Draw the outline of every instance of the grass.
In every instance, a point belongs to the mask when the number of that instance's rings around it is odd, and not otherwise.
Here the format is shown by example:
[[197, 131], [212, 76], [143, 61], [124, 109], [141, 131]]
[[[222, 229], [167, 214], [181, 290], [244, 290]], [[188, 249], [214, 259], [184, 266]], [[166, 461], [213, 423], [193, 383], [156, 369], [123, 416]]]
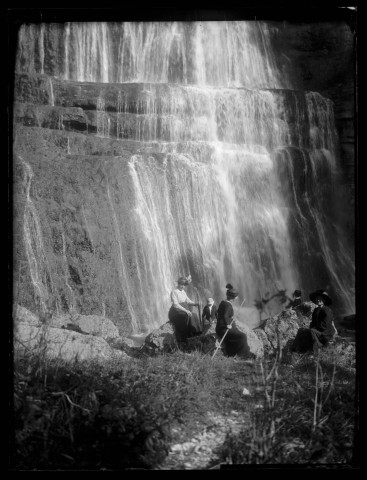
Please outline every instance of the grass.
[[[319, 360], [301, 356], [290, 363], [278, 358], [249, 365], [242, 361], [217, 355], [213, 360], [207, 355], [180, 352], [148, 358], [132, 358], [104, 364], [90, 363], [68, 364], [53, 360], [41, 365], [39, 356], [17, 357], [14, 366], [14, 382], [11, 468], [15, 470], [49, 469], [96, 470], [104, 469], [119, 470], [134, 468], [156, 469], [165, 459], [172, 443], [189, 439], [197, 429], [211, 423], [208, 412], [224, 415], [236, 410], [251, 419], [238, 436], [228, 436], [219, 453], [221, 463], [352, 463], [355, 417], [355, 368], [353, 351], [343, 356], [331, 350], [321, 353]], [[242, 391], [245, 386], [253, 395], [244, 398]]]
[[338, 351], [330, 346], [315, 357], [309, 355], [299, 356], [291, 362], [282, 363], [279, 358], [262, 367], [261, 381], [258, 386], [259, 394], [256, 408], [251, 412], [252, 418], [250, 427], [243, 430], [236, 438], [228, 437], [222, 448], [221, 457], [231, 463], [248, 464], [352, 464], [357, 462], [355, 445], [357, 418], [355, 388], [355, 359], [351, 349], [344, 355], [338, 355]]

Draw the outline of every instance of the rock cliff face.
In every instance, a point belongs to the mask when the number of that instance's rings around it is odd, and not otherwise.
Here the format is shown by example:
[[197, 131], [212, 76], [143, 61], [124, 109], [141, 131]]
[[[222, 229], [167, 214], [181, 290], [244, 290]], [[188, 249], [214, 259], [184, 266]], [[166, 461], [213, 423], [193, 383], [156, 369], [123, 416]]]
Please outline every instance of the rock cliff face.
[[[354, 205], [355, 125], [356, 103], [356, 27], [354, 15], [350, 15], [345, 21], [316, 21], [309, 23], [293, 22], [268, 22], [273, 47], [281, 70], [285, 76], [289, 77], [292, 86], [301, 90], [320, 92], [324, 96], [331, 99], [334, 103], [335, 120], [339, 135], [343, 169], [352, 209]], [[67, 60], [66, 55], [77, 56], [78, 50], [77, 43], [70, 43], [70, 47], [66, 47], [67, 41], [77, 34], [71, 27], [65, 29], [61, 24], [52, 24], [30, 25], [27, 30], [20, 30], [24, 39], [17, 54], [16, 72], [40, 73], [61, 78], [72, 78], [72, 72], [76, 67], [74, 63]], [[100, 58], [87, 70], [79, 68], [86, 77], [96, 77], [101, 81], [112, 81], [106, 79], [113, 76], [114, 80], [126, 82], [126, 78], [119, 80], [118, 69], [121, 69], [120, 76], [129, 74], [132, 68], [131, 61], [132, 50], [129, 54], [130, 63], [126, 63], [121, 66], [113, 63], [112, 59], [117, 57], [122, 44], [121, 34], [118, 24], [111, 24], [110, 32], [103, 32], [104, 26], [101, 24], [94, 27], [96, 34], [116, 36], [116, 41], [111, 42], [108, 54], [111, 60], [104, 66]], [[181, 52], [174, 48], [169, 60], [172, 64], [171, 71], [180, 71]], [[102, 51], [102, 45], [95, 44], [96, 55], [98, 48]], [[186, 26], [186, 35], [192, 27]], [[176, 82], [177, 77], [166, 80]], [[351, 223], [351, 232], [355, 226]], [[173, 54], [177, 57], [174, 63]], [[131, 44], [127, 48], [133, 49]]]
[[339, 136], [339, 145], [344, 178], [349, 200], [349, 207], [346, 211], [346, 221], [349, 225], [350, 232], [354, 236], [355, 176], [355, 126], [357, 110], [356, 98], [357, 78], [357, 60], [356, 27], [354, 22], [331, 22], [324, 21], [311, 23], [286, 23], [274, 25], [274, 40], [277, 50], [282, 52], [280, 59], [283, 63], [283, 70], [291, 72], [293, 85], [301, 90], [317, 91], [333, 101], [336, 125]]
[[[190, 272], [197, 288], [188, 292], [192, 299], [208, 294], [203, 285], [211, 285], [211, 295], [219, 297], [228, 278], [236, 278], [250, 290], [243, 293], [251, 299], [279, 286], [277, 281], [288, 282], [288, 288], [303, 287], [299, 282], [303, 278], [305, 290], [335, 282], [335, 291], [346, 291], [343, 281], [337, 285], [341, 271], [347, 287], [354, 285], [349, 258], [343, 259], [336, 269], [327, 240], [322, 261], [311, 252], [321, 252], [320, 238], [303, 239], [298, 230], [303, 221], [315, 231], [314, 218], [330, 204], [329, 190], [325, 189], [306, 213], [315, 178], [331, 179], [330, 156], [324, 155], [325, 148], [333, 148], [333, 122], [329, 98], [333, 101], [346, 186], [352, 188], [353, 154], [353, 35], [344, 24], [307, 25], [275, 24], [269, 29], [280, 62], [298, 91], [284, 89], [210, 88], [159, 82], [105, 83], [99, 62], [99, 82], [65, 80], [65, 31], [59, 26], [33, 29], [34, 38], [24, 39], [18, 55], [14, 87], [14, 261], [15, 301], [35, 311], [50, 308], [61, 314], [65, 312], [104, 316], [112, 319], [123, 335], [157, 327], [165, 321], [169, 305], [169, 292], [179, 274]], [[289, 181], [278, 185], [274, 180], [269, 152], [276, 152], [274, 163]], [[295, 263], [300, 256], [300, 274], [292, 266], [291, 254]], [[235, 214], [233, 207], [237, 196], [243, 195]], [[339, 236], [328, 233], [331, 242], [339, 241]], [[274, 199], [284, 195], [274, 210]], [[345, 219], [354, 218], [345, 208]], [[288, 243], [294, 231], [294, 247]], [[323, 165], [315, 176], [314, 166]], [[171, 54], [172, 69], [177, 63]], [[232, 195], [229, 185], [238, 190]], [[183, 74], [183, 62], [177, 72]], [[240, 161], [245, 171], [237, 169]], [[245, 143], [245, 152], [238, 153]]]

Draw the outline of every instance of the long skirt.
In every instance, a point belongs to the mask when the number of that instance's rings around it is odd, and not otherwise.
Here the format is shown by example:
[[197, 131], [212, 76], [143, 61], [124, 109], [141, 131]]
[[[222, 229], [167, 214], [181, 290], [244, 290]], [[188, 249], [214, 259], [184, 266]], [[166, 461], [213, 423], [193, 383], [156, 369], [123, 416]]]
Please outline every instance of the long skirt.
[[[225, 356], [231, 357], [237, 355], [246, 357], [250, 356], [250, 349], [248, 345], [247, 338], [246, 334], [245, 334], [234, 327], [232, 327], [225, 336], [222, 344], [223, 348], [223, 352]], [[226, 331], [222, 331], [216, 333], [221, 340]]]
[[172, 324], [173, 324], [177, 341], [186, 341], [187, 338], [192, 337], [198, 335], [202, 333], [202, 329], [198, 315], [194, 313], [192, 313], [191, 317], [185, 312], [176, 309], [171, 307], [169, 311], [168, 317]]
[[300, 328], [297, 333], [292, 346], [291, 350], [294, 352], [304, 353], [308, 351], [316, 351], [323, 346], [327, 344], [328, 340], [323, 334], [323, 333], [315, 329], [311, 328]]

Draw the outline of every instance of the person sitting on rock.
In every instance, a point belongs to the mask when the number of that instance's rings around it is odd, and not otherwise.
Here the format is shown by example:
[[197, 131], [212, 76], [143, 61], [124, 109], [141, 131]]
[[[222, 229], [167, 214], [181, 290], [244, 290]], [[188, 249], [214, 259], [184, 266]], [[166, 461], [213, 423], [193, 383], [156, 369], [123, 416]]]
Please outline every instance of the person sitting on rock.
[[312, 314], [312, 318], [309, 328], [300, 328], [298, 331], [290, 351], [303, 353], [311, 350], [316, 354], [319, 352], [320, 348], [326, 345], [334, 338], [336, 330], [333, 321], [333, 315], [332, 310], [328, 307], [331, 305], [332, 301], [327, 292], [320, 290], [316, 290], [315, 292], [311, 293], [309, 297], [311, 301], [317, 305]]
[[247, 336], [237, 328], [234, 322], [232, 324], [234, 313], [233, 304], [238, 297], [239, 293], [231, 284], [227, 284], [226, 300], [223, 300], [219, 305], [217, 313], [216, 333], [221, 341], [223, 339], [222, 346], [223, 344], [223, 351], [224, 355], [232, 357], [232, 356], [239, 355], [246, 357], [251, 357], [251, 355], [247, 340]]
[[213, 321], [217, 319], [217, 308], [214, 302], [213, 298], [208, 298], [207, 301], [207, 305], [205, 305], [203, 309], [202, 316], [203, 324], [206, 320], [211, 325]]
[[172, 290], [170, 297], [171, 297], [172, 304], [168, 314], [168, 318], [174, 327], [177, 341], [182, 342], [186, 342], [188, 337], [191, 337], [202, 333], [199, 317], [196, 313], [190, 311], [189, 306], [198, 306], [200, 305], [189, 299], [184, 289], [191, 281], [191, 277], [190, 275], [186, 277], [179, 277], [176, 288]]
[[302, 293], [301, 290], [295, 290], [293, 294], [293, 299], [288, 299], [290, 300], [289, 303], [284, 307], [287, 309], [292, 308], [290, 309], [294, 309], [302, 303], [303, 303], [301, 296]]

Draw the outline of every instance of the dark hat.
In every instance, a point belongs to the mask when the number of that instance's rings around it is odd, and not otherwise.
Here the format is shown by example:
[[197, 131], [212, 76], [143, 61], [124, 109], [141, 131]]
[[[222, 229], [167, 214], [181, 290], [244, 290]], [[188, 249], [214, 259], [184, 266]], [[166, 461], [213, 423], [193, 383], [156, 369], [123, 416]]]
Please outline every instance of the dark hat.
[[316, 304], [316, 300], [319, 296], [323, 298], [324, 302], [325, 305], [327, 306], [331, 305], [332, 301], [330, 297], [328, 295], [326, 291], [322, 290], [316, 290], [316, 291], [311, 293], [309, 296], [309, 297], [312, 302]]
[[300, 297], [302, 293], [300, 290], [295, 290], [293, 294], [295, 297]]
[[227, 290], [227, 297], [231, 298], [235, 298], [238, 297], [239, 293], [229, 282], [226, 286]]

